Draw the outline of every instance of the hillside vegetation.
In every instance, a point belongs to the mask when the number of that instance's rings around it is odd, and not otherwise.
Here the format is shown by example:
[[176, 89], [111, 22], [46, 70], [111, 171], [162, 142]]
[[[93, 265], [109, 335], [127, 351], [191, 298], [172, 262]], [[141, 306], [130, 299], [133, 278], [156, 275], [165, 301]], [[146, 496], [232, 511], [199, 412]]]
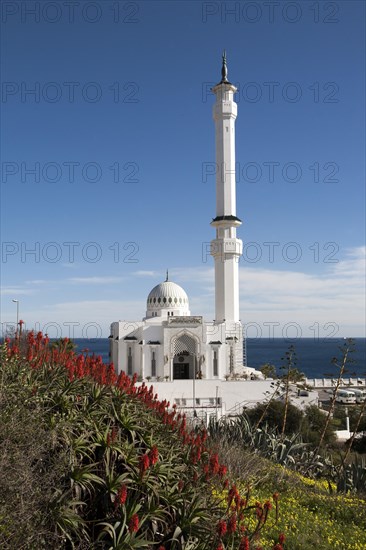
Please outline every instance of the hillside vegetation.
[[[184, 415], [179, 414], [169, 403], [159, 401], [151, 388], [142, 384], [138, 389], [133, 380], [123, 374], [117, 377], [113, 365], [105, 366], [99, 358], [76, 355], [67, 338], [52, 347], [47, 337], [31, 332], [3, 345], [1, 349], [0, 398], [0, 547], [6, 549], [95, 549], [148, 549], [225, 550], [321, 548], [361, 549], [366, 547], [366, 537], [363, 528], [366, 522], [365, 502], [357, 497], [330, 495], [328, 486], [317, 484], [234, 445], [229, 449], [209, 437], [203, 428], [189, 429]], [[227, 459], [228, 467], [221, 463]], [[252, 460], [253, 468], [247, 469]]]

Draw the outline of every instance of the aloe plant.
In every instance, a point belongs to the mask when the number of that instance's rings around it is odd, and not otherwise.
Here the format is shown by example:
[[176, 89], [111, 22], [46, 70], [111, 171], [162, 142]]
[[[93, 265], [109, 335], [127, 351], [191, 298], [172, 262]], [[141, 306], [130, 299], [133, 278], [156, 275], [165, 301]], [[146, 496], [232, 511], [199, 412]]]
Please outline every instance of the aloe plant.
[[[44, 443], [41, 456], [32, 459], [30, 464], [24, 459], [31, 482], [14, 490], [14, 484], [8, 486], [12, 504], [0, 500], [0, 546], [5, 549], [20, 548], [69, 548], [82, 549], [112, 548], [129, 549], [210, 550], [220, 545], [216, 525], [224, 517], [231, 527], [223, 539], [226, 548], [238, 549], [243, 528], [249, 540], [260, 533], [250, 528], [248, 504], [235, 492], [235, 506], [242, 519], [235, 518], [222, 502], [226, 499], [223, 489], [228, 483], [227, 468], [219, 463], [217, 454], [208, 448], [206, 431], [198, 426], [193, 432], [187, 427], [186, 419], [166, 402], [160, 402], [151, 389], [142, 384], [138, 389], [130, 378], [123, 374], [117, 378], [112, 365], [104, 365], [99, 358], [76, 355], [72, 346], [50, 346], [46, 337], [29, 333], [28, 348], [20, 353], [18, 345], [7, 342], [1, 349], [0, 409], [2, 420], [8, 418], [10, 425], [20, 410], [29, 420], [21, 424], [24, 431], [33, 418], [37, 429], [41, 426]], [[216, 424], [217, 434], [228, 433], [228, 439], [247, 440], [250, 435], [250, 425], [244, 415], [237, 423]], [[31, 509], [33, 490], [47, 486], [40, 511]], [[19, 505], [24, 500], [28, 503], [29, 518], [17, 529], [16, 520]], [[5, 439], [10, 448], [16, 448], [16, 433], [5, 433], [5, 421], [0, 424], [0, 441]], [[60, 474], [47, 485], [42, 479], [54, 472], [54, 464], [60, 464]], [[6, 486], [2, 471], [16, 471], [17, 461], [0, 472], [0, 486]]]

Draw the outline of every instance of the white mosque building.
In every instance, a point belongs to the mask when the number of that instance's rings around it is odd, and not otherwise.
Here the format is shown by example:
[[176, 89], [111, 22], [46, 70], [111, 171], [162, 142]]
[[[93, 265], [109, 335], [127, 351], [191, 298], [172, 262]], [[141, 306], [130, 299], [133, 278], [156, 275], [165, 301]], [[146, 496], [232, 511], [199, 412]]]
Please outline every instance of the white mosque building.
[[[145, 317], [140, 321], [119, 321], [111, 323], [110, 355], [118, 373], [123, 371], [130, 375], [137, 374], [139, 380], [152, 381], [160, 399], [166, 398], [180, 406], [222, 406], [224, 398], [227, 408], [244, 400], [243, 380], [255, 372], [243, 363], [243, 329], [239, 316], [239, 259], [242, 253], [242, 241], [236, 237], [236, 230], [242, 223], [236, 214], [235, 147], [235, 122], [237, 115], [237, 105], [233, 99], [237, 88], [227, 80], [226, 54], [223, 54], [222, 79], [212, 90], [216, 97], [213, 112], [215, 124], [217, 173], [216, 178], [216, 217], [210, 222], [216, 233], [211, 243], [211, 252], [215, 265], [215, 320], [210, 322], [197, 315], [191, 315], [188, 296], [182, 287], [170, 280], [167, 273], [166, 279], [152, 289], [147, 298]], [[263, 387], [253, 393], [255, 381], [249, 384], [250, 398], [255, 401], [263, 399]]]

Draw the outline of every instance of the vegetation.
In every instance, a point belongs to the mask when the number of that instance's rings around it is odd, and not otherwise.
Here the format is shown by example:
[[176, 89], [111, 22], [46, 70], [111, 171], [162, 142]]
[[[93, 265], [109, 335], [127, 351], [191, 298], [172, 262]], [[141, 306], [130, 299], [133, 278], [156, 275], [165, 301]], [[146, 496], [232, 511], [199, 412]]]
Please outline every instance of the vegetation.
[[[337, 469], [323, 456], [316, 456], [309, 446], [290, 430], [293, 413], [291, 403], [287, 404], [285, 431], [270, 426], [270, 416], [281, 412], [273, 400], [266, 419], [251, 421], [245, 413], [237, 419], [210, 423], [208, 434], [202, 426], [190, 430], [186, 419], [167, 403], [159, 401], [153, 391], [142, 383], [139, 387], [123, 373], [117, 377], [113, 365], [105, 366], [98, 357], [77, 354], [67, 338], [52, 346], [41, 333], [24, 335], [21, 331], [13, 341], [8, 341], [1, 347], [0, 396], [0, 442], [2, 450], [0, 462], [0, 547], [6, 549], [64, 549], [235, 550], [293, 550], [310, 548], [358, 550], [366, 546], [365, 521], [366, 463], [354, 458]], [[320, 420], [313, 409], [307, 421], [309, 433], [318, 429]], [[284, 426], [281, 417], [277, 425]]]
[[320, 437], [324, 430], [323, 440], [323, 444], [328, 446], [334, 444], [336, 440], [334, 425], [333, 423], [326, 422], [326, 414], [315, 405], [311, 405], [306, 408], [301, 426], [300, 432], [304, 440], [314, 447], [319, 445]]
[[[315, 405], [309, 405], [304, 412], [290, 403], [288, 403], [286, 424], [284, 433], [288, 436], [297, 434], [312, 447], [317, 447], [320, 437], [326, 422], [326, 415]], [[260, 403], [255, 407], [245, 410], [245, 414], [253, 425], [257, 428], [262, 427], [265, 423], [272, 430], [279, 432], [284, 423], [285, 405], [283, 402], [273, 400], [269, 403]], [[335, 433], [333, 424], [328, 423], [324, 437], [323, 436], [324, 444], [328, 445], [335, 442]]]
[[[285, 404], [280, 401], [273, 400], [268, 407], [266, 403], [260, 403], [255, 407], [250, 409], [246, 409], [245, 413], [248, 417], [253, 425], [255, 423], [257, 427], [261, 426], [265, 423], [271, 428], [281, 430], [284, 423], [285, 409]], [[298, 433], [303, 417], [302, 411], [290, 403], [287, 404], [287, 420], [284, 433], [287, 435], [291, 434]]]
[[263, 548], [270, 548], [277, 535], [278, 531], [286, 533], [285, 549], [302, 550], [313, 548], [324, 550], [363, 550], [366, 546], [366, 532], [364, 527], [366, 523], [366, 501], [353, 495], [335, 493], [335, 484], [330, 484], [325, 480], [313, 480], [279, 466], [267, 464], [271, 471], [253, 488], [252, 495], [253, 501], [260, 500], [270, 490], [278, 494], [278, 523], [275, 524], [268, 520], [262, 542]]
[[354, 351], [354, 343], [352, 339], [348, 339], [345, 343], [343, 347], [340, 348], [342, 356], [340, 360], [335, 357], [332, 359], [332, 363], [339, 369], [338, 378], [337, 378], [332, 397], [331, 396], [330, 404], [323, 429], [321, 433], [317, 447], [314, 453], [314, 458], [319, 451], [322, 445], [325, 435], [334, 413], [337, 393], [341, 384], [342, 378], [345, 372], [347, 361], [350, 361], [349, 355]]
[[[48, 338], [30, 333], [5, 344], [1, 350], [0, 409], [1, 414], [0, 439], [2, 450], [0, 477], [0, 546], [5, 549], [84, 548], [209, 550], [256, 548], [268, 516], [250, 528], [250, 518], [255, 512], [227, 475], [227, 467], [219, 462], [218, 454], [208, 448], [206, 430], [189, 431], [184, 417], [167, 403], [158, 400], [152, 389], [143, 384], [137, 388], [133, 380], [123, 374], [117, 378], [113, 365], [105, 366], [99, 358], [76, 354], [65, 339], [56, 346], [50, 346]], [[276, 540], [276, 550], [283, 547]]]
[[262, 373], [265, 379], [270, 378], [276, 378], [276, 369], [275, 365], [268, 363], [264, 363], [259, 369]]
[[[366, 546], [366, 532], [364, 528], [366, 517], [366, 461], [353, 455], [351, 463], [342, 463], [336, 467], [326, 453], [314, 456], [314, 452], [296, 435], [283, 437], [274, 429], [269, 429], [266, 423], [261, 429], [251, 427], [249, 420], [244, 415], [236, 421], [222, 421], [211, 428], [211, 442], [228, 463], [230, 472], [237, 475], [241, 480], [238, 485], [249, 494], [249, 506], [259, 504], [270, 491], [273, 495], [269, 505], [273, 505], [275, 512], [266, 522], [266, 530], [262, 533], [261, 548], [266, 549], [271, 548], [279, 532], [285, 533], [286, 537], [284, 548], [294, 550], [304, 550], [310, 548], [353, 550], [363, 550]], [[260, 518], [263, 511], [259, 505], [257, 512]], [[256, 521], [252, 518], [251, 528]]]

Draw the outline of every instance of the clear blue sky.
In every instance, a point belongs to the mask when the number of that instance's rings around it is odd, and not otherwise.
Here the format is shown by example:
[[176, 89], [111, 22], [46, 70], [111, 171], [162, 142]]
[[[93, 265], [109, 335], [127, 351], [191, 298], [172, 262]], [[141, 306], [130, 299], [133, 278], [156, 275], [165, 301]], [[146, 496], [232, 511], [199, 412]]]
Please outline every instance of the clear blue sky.
[[191, 312], [214, 318], [213, 261], [201, 253], [215, 234], [209, 223], [215, 215], [215, 178], [205, 173], [205, 165], [214, 162], [214, 128], [210, 87], [220, 79], [221, 51], [227, 50], [229, 79], [237, 85], [236, 149], [238, 166], [237, 214], [244, 222], [238, 233], [245, 246], [240, 268], [242, 321], [248, 323], [248, 334], [267, 336], [272, 325], [275, 336], [302, 335], [362, 336], [364, 332], [365, 178], [365, 3], [360, 1], [334, 2], [229, 2], [81, 1], [77, 3], [19, 1], [2, 3], [2, 143], [2, 323], [15, 322], [17, 298], [20, 302], [20, 316], [29, 327], [46, 328], [51, 336], [68, 336], [70, 323], [75, 325], [74, 336], [108, 335], [110, 321], [143, 318], [147, 293], [163, 279], [168, 266], [171, 279], [182, 285], [190, 296]]

